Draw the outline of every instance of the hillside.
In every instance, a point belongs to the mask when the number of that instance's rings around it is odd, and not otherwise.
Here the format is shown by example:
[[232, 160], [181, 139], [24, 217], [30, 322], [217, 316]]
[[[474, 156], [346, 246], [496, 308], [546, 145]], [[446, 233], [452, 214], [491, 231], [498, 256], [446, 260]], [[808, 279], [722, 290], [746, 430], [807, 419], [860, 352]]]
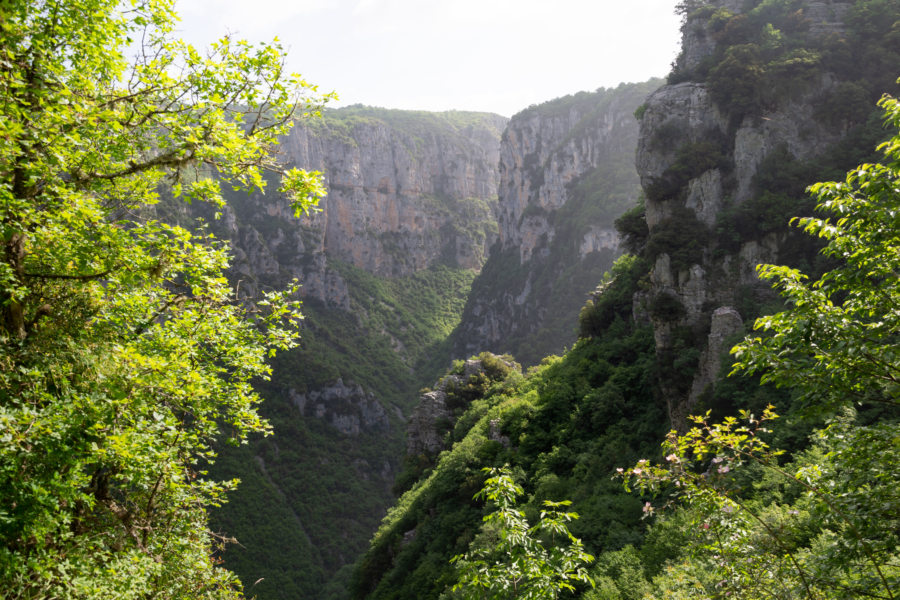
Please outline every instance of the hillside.
[[300, 348], [277, 356], [272, 380], [260, 388], [266, 400], [260, 410], [274, 425], [275, 435], [236, 450], [224, 448], [214, 470], [223, 477], [239, 477], [243, 483], [214, 518], [215, 525], [240, 541], [224, 554], [225, 562], [248, 583], [263, 579], [248, 591], [260, 598], [342, 598], [347, 565], [356, 559], [393, 497], [391, 490], [404, 445], [404, 422], [418, 389], [449, 365], [449, 349], [444, 340], [458, 322], [469, 287], [497, 234], [495, 216], [499, 137], [506, 120], [495, 115], [472, 113], [421, 113], [360, 107], [326, 111], [322, 119], [298, 124], [280, 146], [288, 163], [323, 172], [329, 195], [312, 217], [294, 220], [287, 202], [278, 196], [232, 194], [221, 220], [210, 220], [214, 233], [232, 241], [235, 257], [230, 274], [241, 294], [251, 301], [262, 290], [282, 287], [295, 277], [301, 282], [304, 318]]
[[[797, 504], [798, 488], [762, 478], [758, 470], [732, 476], [722, 467], [725, 500], [697, 492], [699, 507], [650, 527], [650, 498], [625, 492], [616, 470], [643, 458], [662, 459], [660, 444], [670, 426], [685, 430], [688, 414], [710, 410], [718, 417], [744, 409], [758, 416], [770, 401], [790, 417], [776, 425], [771, 441], [813, 470], [821, 450], [809, 450], [808, 433], [836, 414], [804, 404], [801, 386], [777, 390], [750, 376], [722, 380], [729, 364], [722, 357], [756, 317], [783, 306], [778, 296], [755, 276], [756, 263], [775, 262], [800, 266], [814, 277], [839, 263], [818, 253], [822, 242], [788, 226], [790, 216], [811, 214], [812, 204], [803, 189], [814, 181], [843, 178], [843, 172], [874, 155], [874, 147], [887, 136], [875, 100], [885, 92], [896, 93], [898, 7], [890, 2], [717, 1], [683, 3], [683, 50], [667, 83], [636, 110], [640, 123], [637, 164], [645, 201], [617, 220], [629, 256], [619, 260], [580, 313], [579, 341], [562, 357], [549, 357], [523, 375], [515, 368], [465, 376], [460, 384], [437, 383], [452, 420], [433, 424], [445, 432], [442, 447], [425, 461], [408, 459], [407, 491], [389, 512], [354, 577], [355, 598], [456, 598], [447, 589], [458, 577], [449, 558], [473, 548], [490, 548], [492, 532], [480, 529], [485, 507], [473, 498], [485, 479], [481, 468], [508, 465], [526, 493], [525, 515], [535, 522], [542, 501], [568, 499], [581, 517], [570, 528], [598, 558], [592, 571], [599, 588], [578, 595], [587, 598], [707, 597], [727, 581], [751, 590], [740, 597], [756, 598], [753, 581], [781, 575], [802, 590], [803, 577], [784, 556], [784, 543], [801, 556], [841, 552], [839, 540], [848, 520], [831, 525], [810, 515], [828, 514], [827, 503]], [[893, 424], [897, 414], [876, 404], [860, 403], [861, 425], [876, 417]], [[823, 590], [866, 584], [837, 578], [820, 564]], [[791, 528], [790, 542], [764, 540], [769, 523]], [[763, 515], [754, 526], [740, 501], [743, 491]], [[741, 547], [783, 558], [759, 566]], [[895, 560], [896, 545], [880, 547], [883, 561]], [[790, 526], [780, 515], [804, 514], [802, 523]], [[711, 536], [732, 534], [741, 542], [728, 545]], [[734, 563], [717, 562], [721, 546]], [[707, 550], [688, 554], [694, 540]], [[467, 373], [462, 364], [449, 375], [459, 377]], [[708, 455], [695, 469], [711, 469]], [[775, 597], [797, 597], [768, 587]]]

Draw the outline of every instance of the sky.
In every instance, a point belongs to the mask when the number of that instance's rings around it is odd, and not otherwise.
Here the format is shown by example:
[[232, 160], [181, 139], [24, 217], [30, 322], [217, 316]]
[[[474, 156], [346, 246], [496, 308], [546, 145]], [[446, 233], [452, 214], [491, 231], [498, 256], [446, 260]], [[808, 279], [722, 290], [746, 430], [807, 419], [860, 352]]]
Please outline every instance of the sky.
[[355, 104], [415, 110], [469, 110], [494, 112], [508, 117], [529, 106], [573, 93], [666, 76], [680, 44], [679, 19], [673, 11], [677, 0], [178, 0], [176, 6], [181, 17], [180, 36], [194, 44], [203, 47], [226, 33], [253, 42], [268, 42], [277, 37], [288, 51], [288, 67], [324, 91], [336, 91], [340, 100], [331, 106]]

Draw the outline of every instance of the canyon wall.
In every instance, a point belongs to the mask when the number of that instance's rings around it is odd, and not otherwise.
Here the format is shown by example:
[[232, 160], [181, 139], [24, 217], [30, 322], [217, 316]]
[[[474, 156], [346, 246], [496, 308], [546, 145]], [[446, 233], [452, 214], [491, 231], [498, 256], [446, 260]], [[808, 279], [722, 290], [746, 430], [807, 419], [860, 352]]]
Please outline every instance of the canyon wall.
[[464, 269], [480, 269], [490, 246], [496, 238], [495, 211], [498, 178], [498, 138], [507, 120], [497, 115], [464, 112], [430, 113], [357, 107], [326, 111], [322, 119], [299, 122], [278, 149], [287, 165], [323, 172], [328, 194], [316, 212], [297, 222], [284, 198], [236, 194], [225, 216], [229, 238], [235, 241], [235, 271], [249, 280], [298, 277], [304, 285], [304, 295], [349, 310], [348, 286], [328, 262], [341, 261], [382, 277], [404, 277], [438, 264]]
[[641, 112], [637, 167], [645, 194], [647, 235], [642, 250], [652, 265], [648, 289], [635, 297], [635, 314], [652, 320], [660, 366], [660, 385], [672, 422], [679, 426], [704, 395], [711, 393], [731, 337], [745, 329], [767, 304], [777, 309], [771, 290], [756, 279], [756, 266], [761, 263], [785, 263], [810, 267], [815, 263], [815, 245], [803, 240], [788, 225], [789, 218], [811, 213], [812, 206], [803, 189], [815, 181], [842, 177], [842, 173], [871, 153], [879, 137], [872, 106], [881, 93], [893, 89], [894, 72], [882, 73], [889, 51], [869, 65], [862, 57], [876, 56], [868, 3], [841, 1], [755, 4], [730, 0], [686, 3], [682, 51], [666, 86], [651, 94]]
[[499, 237], [480, 276], [476, 279], [460, 326], [454, 337], [454, 350], [461, 358], [482, 350], [513, 354], [525, 363], [533, 363], [574, 343], [578, 310], [621, 251], [614, 221], [620, 214], [637, 203], [640, 190], [634, 160], [639, 125], [633, 113], [662, 81], [653, 80], [639, 84], [623, 84], [614, 89], [583, 92], [526, 109], [513, 117], [501, 140], [498, 225]]

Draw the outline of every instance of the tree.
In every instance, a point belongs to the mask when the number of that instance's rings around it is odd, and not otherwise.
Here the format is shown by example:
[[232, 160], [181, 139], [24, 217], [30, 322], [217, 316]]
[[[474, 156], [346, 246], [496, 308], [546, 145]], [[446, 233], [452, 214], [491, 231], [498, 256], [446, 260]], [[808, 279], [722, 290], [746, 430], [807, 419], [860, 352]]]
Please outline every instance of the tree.
[[[771, 406], [759, 416], [742, 413], [746, 426], [732, 416], [715, 425], [708, 417], [694, 417], [695, 427], [681, 437], [673, 431], [664, 445], [666, 464], [655, 466], [644, 460], [621, 474], [644, 491], [667, 491], [682, 499], [694, 520], [696, 544], [692, 551], [693, 560], [674, 568], [669, 582], [687, 582], [690, 589], [706, 588], [708, 594], [725, 592], [732, 598], [900, 598], [900, 461], [897, 451], [900, 434], [900, 353], [896, 350], [900, 328], [900, 124], [900, 102], [885, 96], [879, 103], [895, 135], [878, 147], [886, 156], [883, 164], [864, 164], [851, 171], [843, 182], [818, 183], [809, 188], [827, 216], [796, 220], [805, 231], [828, 241], [822, 252], [839, 263], [813, 283], [799, 271], [782, 266], [760, 265], [759, 276], [773, 281], [787, 302], [785, 311], [758, 319], [754, 327], [765, 334], [748, 337], [734, 348], [735, 371], [761, 374], [762, 381], [794, 389], [807, 401], [806, 411], [827, 422], [814, 436], [810, 447], [787, 464], [782, 453], [764, 443], [765, 423], [778, 417]], [[666, 592], [661, 597], [684, 597]]]
[[[844, 182], [817, 183], [809, 188], [818, 201], [817, 210], [830, 214], [829, 218], [812, 217], [794, 220], [806, 232], [828, 241], [822, 252], [841, 264], [814, 282], [794, 268], [763, 264], [757, 269], [761, 278], [773, 281], [790, 307], [785, 311], [758, 319], [754, 328], [772, 334], [749, 338], [735, 348], [736, 369], [761, 374], [762, 381], [800, 389], [814, 404], [827, 409], [863, 402], [895, 407], [900, 405], [900, 356], [897, 346], [900, 318], [897, 309], [900, 294], [900, 133], [878, 147], [886, 157], [884, 164], [864, 164], [849, 172]], [[885, 111], [885, 121], [895, 128], [900, 128], [900, 107], [897, 100], [886, 96], [878, 103]]]
[[[538, 525], [530, 527], [523, 513], [515, 505], [516, 498], [524, 493], [522, 488], [514, 482], [507, 466], [499, 469], [484, 468], [491, 475], [475, 497], [488, 500], [496, 505], [496, 510], [484, 517], [485, 527], [480, 540], [475, 541], [471, 550], [465, 554], [456, 556], [450, 561], [457, 564], [459, 579], [451, 591], [460, 593], [460, 597], [474, 599], [505, 599], [512, 598], [535, 599], [557, 598], [562, 591], [574, 591], [577, 583], [593, 583], [587, 573], [586, 565], [593, 561], [593, 557], [584, 551], [582, 543], [569, 532], [566, 522], [579, 517], [576, 513], [562, 512], [560, 508], [570, 505], [570, 501], [545, 501]], [[567, 546], [547, 545], [541, 540], [540, 535], [547, 535], [552, 543], [559, 537]]]
[[[298, 311], [291, 290], [268, 293], [248, 304], [238, 303], [223, 274], [228, 264], [227, 246], [201, 230], [192, 231], [156, 219], [161, 196], [222, 206], [221, 185], [264, 190], [267, 171], [283, 176], [281, 187], [298, 214], [309, 209], [324, 193], [318, 174], [279, 167], [270, 152], [295, 117], [308, 116], [327, 98], [297, 76], [286, 73], [279, 44], [255, 46], [224, 37], [205, 54], [171, 36], [176, 17], [170, 0], [3, 0], [0, 6], [0, 348], [0, 584], [6, 598], [220, 598], [240, 595], [238, 579], [217, 565], [211, 554], [220, 540], [208, 529], [205, 508], [220, 502], [231, 483], [211, 481], [204, 470], [214, 459], [217, 439], [240, 443], [252, 432], [267, 432], [250, 382], [268, 376], [267, 356], [294, 343]], [[137, 53], [130, 64], [125, 58], [126, 47]]]

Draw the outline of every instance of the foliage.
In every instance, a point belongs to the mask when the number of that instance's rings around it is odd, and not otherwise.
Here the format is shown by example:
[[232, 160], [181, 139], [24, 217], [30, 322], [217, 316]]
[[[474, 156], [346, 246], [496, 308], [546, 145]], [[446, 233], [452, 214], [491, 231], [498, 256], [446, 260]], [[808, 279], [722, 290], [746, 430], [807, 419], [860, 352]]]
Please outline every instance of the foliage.
[[451, 133], [455, 144], [464, 145], [467, 141], [465, 136], [490, 134], [499, 139], [507, 121], [506, 118], [490, 113], [451, 110], [452, 111], [435, 112], [389, 109], [356, 104], [349, 106], [323, 111], [322, 118], [309, 123], [309, 128], [317, 133], [342, 140], [352, 147], [359, 143], [354, 134], [354, 130], [361, 125], [386, 126], [411, 140], [413, 144], [412, 150], [426, 139], [431, 139]]
[[[827, 93], [833, 98], [825, 98], [831, 120], [840, 120], [844, 128], [864, 122], [867, 112], [859, 108], [875, 100], [881, 92], [894, 89], [893, 72], [900, 56], [896, 24], [900, 16], [900, 7], [887, 0], [856, 0], [842, 18], [845, 28], [832, 33], [816, 32], [808, 18], [808, 9], [795, 0], [756, 0], [745, 4], [744, 11], [737, 13], [702, 1], [681, 3], [677, 9], [684, 17], [683, 30], [693, 36], [707, 39], [715, 44], [713, 52], [688, 71], [680, 58], [669, 78], [670, 83], [690, 80], [707, 82], [713, 99], [730, 118], [731, 127], [736, 128], [745, 117], [759, 117], [770, 107], [786, 98], [797, 98], [812, 88], [824, 72], [831, 72], [841, 84]], [[853, 111], [840, 115], [835, 107], [863, 99], [862, 105], [855, 102]]]
[[[695, 54], [688, 70], [684, 55], [677, 60], [669, 82], [694, 81], [704, 85], [727, 124], [724, 128], [727, 142], [720, 140], [718, 164], [714, 145], [694, 159], [690, 144], [646, 190], [649, 200], [686, 199], [693, 181], [707, 168], [720, 168], [726, 203], [717, 216], [716, 236], [705, 242], [716, 258], [737, 254], [751, 241], [769, 248], [776, 244], [786, 264], [819, 274], [829, 267], [829, 262], [816, 255], [822, 244], [787, 227], [789, 217], [810, 215], [813, 207], [803, 191], [810, 181], [838, 178], [865, 157], [885, 137], [875, 104], [880, 94], [897, 92], [894, 72], [900, 49], [895, 24], [900, 22], [900, 5], [882, 0], [857, 0], [828, 14], [798, 0], [752, 0], [727, 7], [701, 0], [681, 3], [677, 11], [684, 16], [683, 29]], [[794, 145], [771, 148], [762, 159], [751, 190], [735, 190], [729, 157], [744, 143], [733, 137], [741, 127], [763, 127], [772, 114], [789, 114], [800, 105], [810, 105], [818, 126], [798, 128], [799, 140], [805, 140], [815, 129], [825, 136], [815, 141], [815, 156], [801, 156]], [[688, 128], [686, 122], [670, 119], [654, 127], [649, 143], [656, 150], [677, 149]], [[697, 57], [699, 47], [709, 50]], [[703, 138], [716, 139], [708, 133]]]
[[685, 187], [689, 181], [700, 176], [708, 170], [726, 167], [726, 155], [724, 143], [711, 132], [705, 139], [695, 142], [690, 142], [679, 145], [676, 150], [673, 162], [661, 175], [646, 186], [645, 193], [649, 200], [659, 202], [673, 199], [684, 193]]
[[[363, 553], [387, 506], [396, 498], [391, 488], [404, 447], [405, 424], [395, 416], [398, 410], [409, 411], [423, 384], [433, 382], [450, 361], [449, 348], [443, 341], [458, 320], [474, 272], [438, 266], [404, 278], [382, 279], [345, 263], [331, 262], [349, 284], [351, 312], [329, 308], [309, 299], [304, 303], [301, 345], [274, 358], [272, 381], [258, 388], [265, 401], [259, 410], [271, 423], [276, 434], [238, 449], [224, 448], [214, 470], [218, 477], [238, 477], [245, 483], [230, 495], [229, 503], [213, 512], [213, 524], [238, 538], [240, 545], [230, 545], [222, 555], [225, 566], [239, 574], [244, 581], [260, 581], [250, 591], [262, 598], [321, 597], [323, 586], [341, 584], [346, 591], [349, 563]], [[387, 411], [388, 429], [360, 427], [359, 435], [347, 436], [330, 425], [330, 411], [364, 418], [357, 406], [329, 404], [324, 418], [316, 418], [312, 401], [301, 411], [290, 398], [333, 383], [341, 377], [346, 385], [358, 384], [372, 393]]]
[[[202, 231], [194, 233], [152, 218], [162, 185], [179, 198], [221, 205], [220, 185], [262, 189], [264, 172], [278, 172], [297, 213], [307, 211], [323, 193], [317, 174], [280, 169], [268, 152], [296, 115], [312, 113], [311, 85], [283, 71], [283, 55], [278, 44], [255, 46], [226, 38], [214, 45], [207, 56], [171, 37], [175, 17], [170, 2], [54, 1], [8, 1], [3, 6], [0, 141], [0, 233], [4, 249], [0, 269], [0, 434], [0, 584], [7, 598], [218, 598], [239, 596], [240, 583], [210, 556], [219, 543], [206, 524], [206, 508], [220, 503], [232, 483], [210, 480], [205, 469], [215, 457], [215, 440], [244, 441], [248, 434], [270, 430], [255, 410], [259, 399], [250, 382], [268, 377], [267, 357], [293, 345], [298, 314], [293, 290], [265, 294], [248, 307], [237, 302], [222, 273], [229, 262], [225, 246]], [[128, 65], [122, 52], [138, 39], [135, 63]]]
[[[643, 460], [623, 475], [645, 491], [674, 490], [669, 496], [689, 505], [693, 529], [702, 532], [691, 548], [692, 563], [681, 565], [707, 588], [726, 589], [736, 598], [757, 598], [765, 592], [777, 598], [891, 597], [900, 582], [896, 510], [897, 494], [896, 457], [888, 450], [896, 433], [895, 423], [860, 427], [850, 418], [837, 419], [816, 438], [816, 447], [791, 466], [782, 466], [777, 459], [783, 451], [772, 451], [763, 439], [766, 422], [778, 417], [769, 406], [759, 418], [742, 410], [743, 425], [733, 416], [719, 424], [711, 424], [707, 417], [694, 417], [695, 427], [680, 437], [673, 432], [665, 444], [666, 466], [654, 466]], [[764, 493], [744, 491], [749, 477], [771, 488]], [[771, 479], [766, 483], [766, 474], [776, 478], [779, 485], [774, 492]], [[644, 508], [649, 515], [655, 510], [648, 501]]]
[[574, 113], [585, 115], [589, 119], [609, 108], [612, 100], [619, 96], [635, 91], [641, 96], [645, 96], [661, 85], [661, 81], [657, 79], [652, 79], [647, 82], [639, 84], [620, 83], [616, 88], [599, 88], [593, 92], [584, 91], [547, 101], [537, 105], [532, 105], [516, 114], [513, 119], [521, 119], [536, 116], [553, 118]]
[[646, 220], [646, 213], [645, 198], [642, 196], [639, 200], [638, 204], [621, 214], [615, 221], [615, 226], [617, 231], [622, 239], [622, 245], [628, 253], [635, 255], [641, 255], [649, 235], [649, 229]]
[[[539, 599], [556, 598], [563, 592], [574, 592], [578, 583], [594, 584], [585, 567], [593, 561], [592, 556], [584, 551], [582, 542], [570, 532], [566, 523], [578, 518], [578, 514], [559, 510], [570, 505], [570, 501], [555, 502], [546, 499], [538, 523], [530, 528], [523, 512], [516, 508], [516, 498], [525, 492], [513, 479], [508, 465], [498, 469], [484, 468], [490, 476], [475, 497], [489, 501], [496, 505], [496, 510], [483, 517], [485, 525], [481, 537], [473, 542], [474, 547], [464, 554], [454, 556], [451, 560], [459, 570], [459, 580], [452, 589], [451, 597], [504, 599], [511, 598]], [[557, 538], [567, 545], [560, 546]]]
[[611, 270], [605, 274], [603, 280], [582, 308], [579, 315], [580, 337], [585, 338], [601, 336], [616, 320], [625, 321], [629, 319], [632, 307], [634, 290], [638, 287], [649, 271], [646, 262], [633, 255], [626, 254], [616, 260]]
[[668, 216], [655, 226], [653, 231], [648, 238], [644, 251], [644, 255], [649, 261], [654, 261], [662, 254], [668, 254], [674, 270], [688, 270], [692, 265], [701, 263], [704, 250], [711, 236], [708, 225], [698, 219], [693, 209], [677, 204], [670, 212]]

